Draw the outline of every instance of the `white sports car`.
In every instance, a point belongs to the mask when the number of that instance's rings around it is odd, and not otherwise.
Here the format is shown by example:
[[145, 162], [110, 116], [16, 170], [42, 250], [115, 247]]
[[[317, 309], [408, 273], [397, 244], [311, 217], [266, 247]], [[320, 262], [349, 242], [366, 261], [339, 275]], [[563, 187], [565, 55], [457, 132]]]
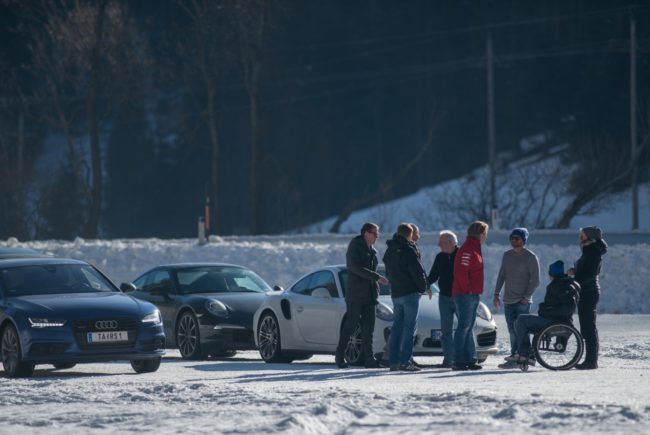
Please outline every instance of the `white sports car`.
[[[254, 315], [255, 342], [263, 360], [267, 362], [289, 362], [299, 359], [306, 359], [315, 354], [334, 354], [336, 349], [346, 309], [344, 298], [348, 272], [345, 265], [323, 267], [304, 276], [286, 290], [268, 293], [266, 298]], [[438, 288], [433, 285], [434, 296], [430, 301], [426, 295], [421, 298], [415, 344], [413, 354], [417, 356], [442, 356], [440, 337], [440, 319], [438, 305]], [[480, 302], [477, 312], [477, 318], [474, 332], [479, 363], [496, 353], [496, 324], [488, 307]], [[376, 319], [373, 340], [373, 350], [376, 355], [385, 351], [393, 318], [392, 303], [389, 286], [382, 286], [376, 311]], [[345, 358], [351, 364], [363, 364], [361, 350], [361, 332], [359, 326], [348, 343]], [[383, 267], [378, 271], [384, 275]]]

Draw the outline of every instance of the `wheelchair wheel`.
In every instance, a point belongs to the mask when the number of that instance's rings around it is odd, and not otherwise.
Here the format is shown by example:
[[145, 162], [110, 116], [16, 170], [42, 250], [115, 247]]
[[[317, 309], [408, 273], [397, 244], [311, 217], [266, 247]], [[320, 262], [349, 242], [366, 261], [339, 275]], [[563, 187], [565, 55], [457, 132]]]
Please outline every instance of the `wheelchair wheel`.
[[544, 367], [551, 370], [568, 370], [574, 367], [582, 357], [584, 350], [584, 345], [582, 336], [573, 326], [566, 324], [552, 324], [542, 330], [534, 336], [533, 344], [536, 360]]

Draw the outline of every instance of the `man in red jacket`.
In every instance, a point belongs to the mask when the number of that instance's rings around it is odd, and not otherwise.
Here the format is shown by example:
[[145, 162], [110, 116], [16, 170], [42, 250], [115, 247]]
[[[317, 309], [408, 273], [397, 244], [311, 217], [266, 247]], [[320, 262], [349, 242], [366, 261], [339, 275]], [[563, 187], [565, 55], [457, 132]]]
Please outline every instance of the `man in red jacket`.
[[484, 286], [483, 259], [481, 251], [481, 246], [486, 240], [489, 227], [487, 223], [480, 221], [474, 221], [468, 228], [466, 241], [457, 252], [454, 263], [454, 277], [452, 293], [458, 319], [458, 324], [454, 336], [454, 362], [451, 370], [480, 370], [482, 367], [476, 363], [476, 352], [473, 334], [473, 329], [476, 319], [476, 312]]

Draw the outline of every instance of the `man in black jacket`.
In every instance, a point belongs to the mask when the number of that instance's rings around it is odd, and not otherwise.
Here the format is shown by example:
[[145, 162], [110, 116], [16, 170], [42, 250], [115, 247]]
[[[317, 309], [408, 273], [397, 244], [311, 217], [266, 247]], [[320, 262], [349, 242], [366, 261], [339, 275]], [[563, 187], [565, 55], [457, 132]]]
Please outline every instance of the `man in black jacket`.
[[[557, 261], [549, 266], [549, 274], [552, 280], [547, 287], [544, 301], [539, 305], [538, 316], [529, 314], [518, 316], [515, 325], [517, 348], [519, 359], [518, 363], [526, 363], [534, 366], [535, 361], [530, 354], [530, 344], [529, 333], [559, 322], [572, 323], [572, 317], [576, 310], [577, 302], [580, 298], [580, 286], [578, 282], [564, 273], [564, 262]], [[503, 368], [512, 368], [508, 366]]]
[[451, 368], [454, 360], [453, 337], [453, 324], [455, 312], [455, 306], [452, 296], [453, 272], [455, 256], [458, 250], [457, 241], [457, 237], [452, 231], [444, 230], [439, 233], [439, 240], [438, 244], [441, 250], [435, 258], [426, 282], [430, 285], [437, 281], [440, 290], [439, 297], [439, 307], [441, 326], [440, 337], [443, 353], [443, 362], [435, 367], [444, 368]]
[[336, 352], [335, 361], [339, 368], [347, 368], [344, 356], [345, 349], [353, 332], [361, 322], [364, 361], [367, 368], [378, 368], [379, 364], [374, 358], [372, 350], [373, 335], [375, 319], [375, 308], [379, 292], [378, 282], [384, 285], [388, 284], [388, 280], [376, 272], [378, 265], [377, 252], [373, 246], [379, 236], [379, 226], [373, 223], [365, 223], [362, 227], [360, 235], [353, 238], [349, 244], [346, 256], [346, 262], [348, 274], [345, 297], [347, 308], [344, 324], [342, 328]]
[[413, 229], [409, 224], [403, 223], [398, 226], [397, 233], [387, 243], [388, 247], [383, 259], [391, 286], [391, 295], [393, 302], [394, 317], [390, 337], [390, 371], [419, 371], [420, 369], [410, 362], [412, 356], [419, 304], [419, 298], [427, 289], [426, 274], [420, 262], [416, 247], [412, 240]]
[[599, 339], [596, 324], [596, 310], [600, 294], [599, 276], [602, 263], [602, 257], [607, 251], [608, 247], [602, 236], [602, 230], [595, 226], [581, 228], [579, 233], [582, 255], [576, 263], [575, 268], [568, 272], [574, 274], [575, 280], [580, 283], [582, 289], [580, 301], [578, 308], [578, 314], [580, 325], [580, 331], [585, 341], [585, 360], [575, 368], [581, 370], [598, 368]]

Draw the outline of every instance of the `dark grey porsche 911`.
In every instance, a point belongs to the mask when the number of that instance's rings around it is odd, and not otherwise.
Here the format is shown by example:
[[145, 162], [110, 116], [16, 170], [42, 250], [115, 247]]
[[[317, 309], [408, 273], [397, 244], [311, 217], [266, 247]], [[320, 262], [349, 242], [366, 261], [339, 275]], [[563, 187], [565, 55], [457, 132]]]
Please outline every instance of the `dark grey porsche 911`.
[[125, 283], [120, 286], [122, 290], [137, 298], [153, 303], [161, 312], [167, 340], [166, 347], [179, 349], [183, 359], [200, 359], [209, 356], [233, 356], [237, 350], [256, 350], [253, 334], [253, 316], [271, 288], [266, 282], [251, 270], [237, 265], [208, 263], [202, 263], [161, 265], [148, 271], [131, 283]]

